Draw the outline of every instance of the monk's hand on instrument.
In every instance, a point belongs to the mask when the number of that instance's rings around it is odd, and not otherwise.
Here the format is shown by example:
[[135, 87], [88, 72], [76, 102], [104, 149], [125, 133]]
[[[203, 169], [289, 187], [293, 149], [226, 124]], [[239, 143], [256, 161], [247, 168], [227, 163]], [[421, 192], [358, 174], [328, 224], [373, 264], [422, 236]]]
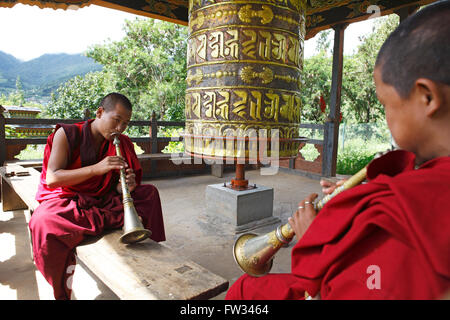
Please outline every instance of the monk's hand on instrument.
[[110, 171], [113, 170], [117, 170], [124, 169], [128, 168], [128, 164], [126, 162], [122, 157], [116, 156], [109, 156], [107, 157], [106, 157], [95, 165], [95, 169], [94, 171], [96, 175], [100, 175], [105, 174]]
[[[137, 186], [136, 179], [135, 181], [136, 176], [133, 170], [134, 169], [128, 168], [125, 173], [125, 181], [128, 187], [128, 189], [130, 192], [134, 191]], [[123, 192], [120, 181], [116, 186], [116, 189], [119, 194], [122, 194]]]
[[314, 201], [319, 195], [314, 193], [311, 194], [298, 204], [298, 209], [293, 215], [293, 216], [288, 219], [288, 222], [294, 231], [296, 235], [297, 239], [300, 239], [304, 234], [316, 216], [317, 213], [314, 207]]
[[320, 182], [321, 187], [322, 185], [322, 192], [326, 195], [332, 194], [335, 189], [343, 184], [347, 179], [340, 180], [335, 183], [331, 181], [325, 179], [321, 179]]
[[130, 192], [134, 191], [137, 185], [136, 180], [136, 176], [133, 170], [134, 169], [129, 168], [127, 169], [126, 170], [126, 179], [125, 179], [128, 186]]

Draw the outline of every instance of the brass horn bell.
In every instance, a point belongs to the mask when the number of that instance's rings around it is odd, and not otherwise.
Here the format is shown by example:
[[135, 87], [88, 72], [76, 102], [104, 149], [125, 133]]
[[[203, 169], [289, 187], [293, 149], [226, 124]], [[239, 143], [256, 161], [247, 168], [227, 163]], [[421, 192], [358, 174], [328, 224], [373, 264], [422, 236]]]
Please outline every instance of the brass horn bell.
[[125, 202], [128, 199], [124, 199], [123, 203], [124, 207], [124, 217], [123, 234], [120, 238], [121, 242], [126, 244], [138, 242], [146, 239], [152, 235], [151, 231], [144, 228], [139, 218], [135, 208], [132, 202]]
[[[236, 241], [233, 247], [233, 253], [235, 261], [244, 272], [254, 277], [262, 276], [268, 273], [271, 269], [274, 256], [277, 252], [284, 244], [289, 244], [295, 235], [295, 233], [288, 222], [271, 232], [263, 235], [258, 236], [254, 234], [245, 234], [240, 236]], [[333, 193], [328, 195], [314, 205], [316, 211], [320, 211], [328, 201], [341, 192], [351, 188], [361, 183], [366, 179], [367, 167], [366, 166], [339, 187], [335, 189]]]
[[274, 255], [283, 245], [289, 243], [295, 235], [289, 224], [286, 224], [269, 233], [259, 236], [252, 234], [245, 234], [240, 236], [235, 243], [233, 249], [234, 258], [239, 267], [246, 273], [252, 276], [258, 277], [266, 274], [272, 269]]

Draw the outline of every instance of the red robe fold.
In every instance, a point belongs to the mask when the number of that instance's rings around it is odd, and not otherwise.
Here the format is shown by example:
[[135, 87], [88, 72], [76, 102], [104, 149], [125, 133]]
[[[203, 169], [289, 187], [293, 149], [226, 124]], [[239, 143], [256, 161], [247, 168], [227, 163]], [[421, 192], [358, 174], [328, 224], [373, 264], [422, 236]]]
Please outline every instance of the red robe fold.
[[[66, 281], [73, 273], [73, 267], [75, 263], [75, 248], [86, 236], [99, 234], [108, 229], [119, 228], [123, 226], [123, 212], [122, 197], [115, 189], [120, 175], [115, 171], [111, 171], [102, 176], [94, 177], [80, 184], [69, 187], [49, 188], [46, 184], [46, 176], [48, 160], [51, 152], [54, 133], [48, 137], [44, 158], [39, 188], [36, 197], [40, 204], [33, 213], [29, 225], [32, 237], [34, 261], [37, 267], [54, 289], [54, 295], [56, 299], [70, 299], [71, 291], [70, 285]], [[121, 151], [128, 164], [136, 172], [136, 181], [138, 185], [131, 194], [137, 211], [143, 222], [144, 227], [152, 231], [151, 238], [156, 241], [165, 241], [165, 235], [161, 205], [158, 190], [152, 185], [141, 185], [142, 171], [131, 141], [128, 137], [120, 135]], [[64, 129], [72, 152], [69, 156], [67, 169], [73, 169], [97, 163], [107, 156], [116, 155], [114, 145], [110, 142], [105, 140], [98, 155], [93, 148], [89, 121], [70, 125], [61, 125]], [[57, 125], [55, 132], [61, 126]]]
[[327, 203], [314, 220], [302, 238], [297, 242], [292, 251], [292, 274], [273, 274], [259, 278], [244, 275], [236, 281], [227, 293], [227, 299], [302, 299], [306, 290], [312, 297], [320, 293], [321, 299], [440, 299], [450, 288], [450, 189], [447, 183], [450, 179], [450, 157], [435, 158], [415, 170], [414, 165], [415, 155], [405, 151], [393, 151], [372, 162], [368, 168], [368, 182], [341, 193]]

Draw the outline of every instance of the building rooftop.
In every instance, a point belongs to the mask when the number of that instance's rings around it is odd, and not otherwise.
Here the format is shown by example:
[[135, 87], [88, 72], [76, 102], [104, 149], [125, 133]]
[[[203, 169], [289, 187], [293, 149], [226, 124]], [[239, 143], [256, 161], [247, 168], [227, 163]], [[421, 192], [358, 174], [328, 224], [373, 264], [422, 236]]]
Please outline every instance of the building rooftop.
[[40, 113], [41, 111], [42, 110], [36, 107], [15, 106], [10, 106], [2, 105], [0, 106], [4, 108], [4, 112], [21, 112], [36, 113]]

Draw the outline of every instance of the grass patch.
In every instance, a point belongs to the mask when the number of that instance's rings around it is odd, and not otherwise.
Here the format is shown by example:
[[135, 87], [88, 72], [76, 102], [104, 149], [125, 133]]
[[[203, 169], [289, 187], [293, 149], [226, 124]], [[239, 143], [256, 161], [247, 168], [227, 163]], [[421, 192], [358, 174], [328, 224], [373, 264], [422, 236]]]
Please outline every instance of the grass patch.
[[338, 174], [347, 175], [352, 175], [356, 173], [368, 164], [375, 156], [379, 152], [384, 152], [390, 148], [390, 143], [386, 142], [368, 141], [361, 139], [352, 139], [351, 141], [347, 141], [344, 149], [339, 149], [338, 152], [336, 170]]

